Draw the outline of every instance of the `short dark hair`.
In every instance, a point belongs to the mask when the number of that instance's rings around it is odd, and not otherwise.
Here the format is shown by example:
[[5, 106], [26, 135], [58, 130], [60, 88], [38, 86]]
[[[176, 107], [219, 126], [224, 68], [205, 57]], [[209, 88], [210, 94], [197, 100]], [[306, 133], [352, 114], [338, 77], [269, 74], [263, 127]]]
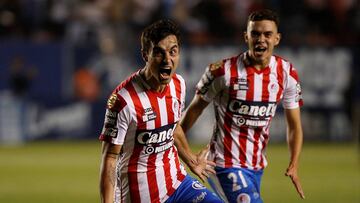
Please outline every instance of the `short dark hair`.
[[157, 21], [145, 28], [141, 36], [141, 51], [144, 52], [148, 52], [151, 47], [152, 44], [156, 44], [160, 41], [166, 37], [170, 35], [175, 35], [178, 41], [178, 42], [180, 46], [180, 30], [178, 24], [171, 20], [167, 19], [163, 19], [158, 21]]
[[260, 10], [252, 12], [249, 16], [248, 19], [247, 23], [249, 23], [251, 21], [256, 21], [269, 20], [275, 22], [276, 26], [279, 27], [279, 23], [280, 23], [279, 17], [277, 13], [273, 11], [268, 9], [263, 9], [265, 10]]

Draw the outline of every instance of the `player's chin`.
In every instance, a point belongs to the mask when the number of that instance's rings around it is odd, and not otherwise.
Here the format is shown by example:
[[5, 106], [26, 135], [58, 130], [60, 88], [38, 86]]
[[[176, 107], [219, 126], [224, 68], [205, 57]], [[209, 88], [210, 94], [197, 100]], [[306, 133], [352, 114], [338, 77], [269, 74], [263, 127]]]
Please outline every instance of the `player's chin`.
[[172, 78], [169, 78], [165, 79], [161, 79], [160, 82], [161, 84], [165, 85], [170, 83], [171, 79]]

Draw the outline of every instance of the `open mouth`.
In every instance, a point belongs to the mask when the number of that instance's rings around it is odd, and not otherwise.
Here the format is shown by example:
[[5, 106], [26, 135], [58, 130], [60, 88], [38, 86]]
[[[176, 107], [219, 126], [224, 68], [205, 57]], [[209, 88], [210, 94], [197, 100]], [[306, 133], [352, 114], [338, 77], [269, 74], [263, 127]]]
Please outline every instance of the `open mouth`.
[[171, 72], [171, 68], [161, 68], [159, 71], [160, 74], [162, 78], [168, 78], [170, 76]]
[[257, 53], [262, 53], [266, 51], [266, 47], [258, 46], [259, 47], [255, 47], [254, 51]]

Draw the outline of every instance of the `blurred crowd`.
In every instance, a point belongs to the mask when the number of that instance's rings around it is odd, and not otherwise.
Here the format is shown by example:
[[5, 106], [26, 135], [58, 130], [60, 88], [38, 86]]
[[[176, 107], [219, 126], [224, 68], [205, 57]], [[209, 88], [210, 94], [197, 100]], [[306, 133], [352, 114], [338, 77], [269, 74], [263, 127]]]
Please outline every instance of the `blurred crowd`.
[[[244, 45], [243, 34], [246, 28], [247, 16], [255, 10], [265, 8], [277, 11], [280, 16], [280, 31], [282, 35], [281, 46], [290, 47], [294, 50], [301, 48], [324, 47], [318, 52], [300, 52], [293, 56], [301, 65], [309, 78], [307, 95], [313, 92], [315, 96], [328, 95], [335, 91], [336, 98], [342, 98], [343, 90], [346, 89], [345, 102], [349, 112], [357, 112], [352, 120], [356, 123], [360, 117], [359, 104], [354, 108], [351, 101], [359, 101], [360, 96], [358, 75], [360, 63], [358, 57], [360, 37], [360, 7], [359, 0], [0, 0], [0, 41], [3, 52], [8, 52], [6, 47], [16, 47], [21, 51], [30, 44], [36, 45], [17, 55], [13, 48], [14, 56], [5, 56], [0, 62], [8, 67], [9, 76], [0, 75], [2, 81], [8, 80], [10, 89], [17, 97], [23, 98], [31, 88], [30, 84], [37, 83], [38, 92], [47, 90], [41, 82], [47, 81], [49, 72], [43, 72], [49, 69], [61, 69], [52, 80], [59, 80], [56, 84], [61, 83], [60, 94], [63, 99], [77, 99], [91, 103], [104, 102], [115, 86], [143, 64], [140, 52], [140, 35], [144, 27], [161, 18], [169, 18], [178, 22], [182, 30], [182, 43], [186, 46], [199, 47], [212, 46], [217, 48], [210, 52], [216, 57], [222, 53], [220, 46], [231, 48]], [[55, 57], [44, 62], [43, 58], [29, 54], [39, 44], [56, 44], [61, 47], [60, 55], [56, 50], [49, 53], [45, 49], [40, 53]], [[204, 58], [210, 51], [202, 53], [204, 49], [198, 52], [195, 49], [184, 54], [192, 57], [194, 65], [201, 60], [200, 66], [205, 66], [210, 60]], [[70, 111], [76, 121], [85, 121], [89, 113], [84, 113], [84, 108], [75, 107], [80, 113], [76, 114], [74, 110]], [[188, 71], [186, 75], [190, 91], [201, 75]], [[345, 78], [343, 83], [334, 85], [334, 79], [339, 73], [350, 74], [350, 79]], [[1, 124], [8, 120], [10, 113], [3, 111], [3, 121], [0, 114], [0, 129], [9, 129], [7, 124]], [[351, 58], [355, 60], [336, 66], [342, 61], [342, 56]], [[329, 48], [347, 48], [338, 52], [324, 52]], [[318, 53], [318, 59], [308, 61], [308, 55]], [[320, 80], [313, 80], [317, 77], [324, 76], [324, 71], [331, 76]], [[50, 95], [40, 95], [40, 102], [45, 98], [52, 102]], [[104, 115], [100, 110], [93, 110], [95, 115]], [[5, 46], [3, 42], [21, 42]], [[51, 126], [51, 124], [44, 124], [39, 121], [39, 126]], [[63, 121], [71, 121], [66, 114]], [[42, 128], [37, 128], [39, 132], [48, 132]], [[19, 118], [23, 118], [23, 112], [18, 112]], [[324, 124], [329, 121], [325, 113]], [[341, 129], [346, 129], [347, 121], [345, 123]], [[14, 124], [14, 130], [21, 124]], [[321, 131], [318, 135], [329, 134]], [[29, 60], [31, 56], [35, 56], [35, 60]], [[50, 120], [43, 118], [44, 123]], [[346, 83], [342, 89], [341, 84]], [[60, 122], [50, 122], [55, 124]]]
[[280, 15], [281, 23], [280, 29], [284, 34], [283, 42], [292, 45], [314, 44], [327, 45], [349, 45], [359, 42], [360, 24], [360, 5], [358, 0], [294, 0], [290, 1], [284, 0], [205, 0], [0, 0], [0, 38], [14, 38], [29, 39], [35, 41], [46, 41], [66, 39], [78, 44], [91, 42], [100, 44], [109, 42], [105, 40], [114, 40], [123, 47], [131, 47], [133, 38], [137, 38], [142, 28], [157, 19], [164, 17], [177, 20], [183, 28], [185, 42], [196, 44], [217, 43], [232, 43], [236, 40], [242, 40], [242, 34], [246, 25], [247, 15], [254, 10], [261, 8], [270, 8], [277, 11]]

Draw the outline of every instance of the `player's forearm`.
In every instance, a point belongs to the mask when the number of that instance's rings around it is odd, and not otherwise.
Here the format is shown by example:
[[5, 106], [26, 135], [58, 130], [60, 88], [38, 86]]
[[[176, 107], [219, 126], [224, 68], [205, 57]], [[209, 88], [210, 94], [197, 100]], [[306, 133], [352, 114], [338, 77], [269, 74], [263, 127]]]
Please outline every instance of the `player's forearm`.
[[298, 126], [294, 128], [288, 128], [287, 136], [287, 140], [290, 152], [290, 165], [294, 165], [297, 166], [299, 161], [300, 154], [302, 149], [303, 141], [303, 134], [301, 126]]
[[101, 202], [104, 203], [113, 203], [114, 199], [114, 191], [116, 180], [116, 159], [117, 159], [116, 155], [110, 155], [106, 154], [103, 158], [101, 167], [100, 172], [100, 188]]
[[200, 95], [196, 95], [193, 100], [190, 104], [184, 116], [180, 122], [180, 126], [181, 125], [184, 132], [186, 133], [194, 124], [208, 104], [208, 102], [204, 101], [201, 97]]
[[174, 133], [175, 146], [177, 147], [179, 153], [179, 157], [190, 167], [192, 167], [192, 165], [196, 163], [196, 159], [195, 156], [190, 148], [184, 133], [180, 125], [178, 125]]

